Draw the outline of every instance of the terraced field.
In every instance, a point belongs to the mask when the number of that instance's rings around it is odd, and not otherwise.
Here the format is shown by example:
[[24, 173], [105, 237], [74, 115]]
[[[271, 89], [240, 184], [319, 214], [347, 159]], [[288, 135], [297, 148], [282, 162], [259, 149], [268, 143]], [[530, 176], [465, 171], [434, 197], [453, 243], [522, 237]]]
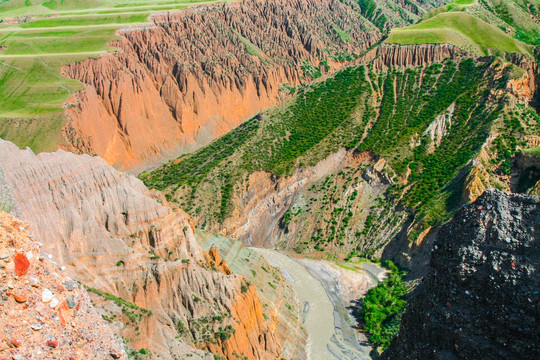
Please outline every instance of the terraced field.
[[[62, 126], [61, 115], [63, 102], [83, 87], [81, 83], [61, 75], [60, 68], [64, 65], [90, 57], [97, 57], [114, 49], [108, 42], [117, 38], [116, 31], [124, 26], [148, 23], [149, 15], [158, 11], [166, 11], [182, 9], [192, 5], [214, 2], [216, 0], [167, 0], [155, 2], [148, 0], [134, 2], [127, 0], [103, 0], [99, 1], [81, 0], [70, 1], [58, 0], [41, 1], [25, 0], [0, 0], [0, 138], [8, 137], [17, 141], [17, 137], [36, 151], [51, 150], [59, 131], [54, 130]], [[37, 142], [27, 137], [27, 133], [36, 133], [28, 128], [38, 126], [50, 132], [51, 137], [41, 136]], [[40, 117], [39, 123], [30, 120], [36, 117]], [[13, 126], [13, 121], [17, 121], [17, 126]]]

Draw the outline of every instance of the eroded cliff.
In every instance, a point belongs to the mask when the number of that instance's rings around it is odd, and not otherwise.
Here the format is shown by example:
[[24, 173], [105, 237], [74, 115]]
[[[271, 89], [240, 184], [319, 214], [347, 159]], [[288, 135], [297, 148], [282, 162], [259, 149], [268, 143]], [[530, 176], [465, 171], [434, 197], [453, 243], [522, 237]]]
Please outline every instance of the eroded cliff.
[[[64, 67], [63, 73], [88, 85], [65, 103], [67, 122], [63, 132], [70, 149], [101, 156], [110, 164], [123, 169], [140, 170], [201, 146], [222, 135], [265, 108], [275, 105], [295, 91], [297, 86], [347, 64], [383, 38], [383, 32], [364, 9], [367, 5], [356, 1], [320, 0], [298, 1], [269, 0], [236, 2], [219, 5], [194, 7], [185, 11], [157, 14], [152, 17], [152, 25], [127, 28], [119, 32], [122, 39], [111, 44], [121, 50], [96, 59], [90, 59]], [[397, 0], [402, 9], [380, 3], [379, 13], [387, 15], [384, 26], [393, 27], [417, 20], [423, 12], [443, 2], [427, 3], [420, 1], [409, 1], [406, 6]]]
[[[493, 58], [461, 59], [463, 54], [452, 47], [441, 47], [441, 53], [450, 57], [437, 64], [437, 46], [401, 47], [383, 46], [373, 61], [339, 71], [332, 77], [303, 88], [292, 100], [247, 122], [210, 146], [140, 176], [149, 186], [164, 191], [170, 200], [176, 202], [193, 216], [200, 227], [241, 238], [248, 244], [276, 246], [322, 255], [324, 251], [353, 256], [378, 256], [389, 239], [399, 238], [408, 244], [408, 234], [416, 241], [422, 232], [448, 215], [447, 201], [456, 195], [444, 188], [475, 155], [487, 137], [492, 123], [500, 117], [505, 92], [503, 73], [510, 65]], [[458, 157], [448, 154], [465, 154]]]
[[0, 164], [22, 215], [33, 227], [36, 236], [43, 244], [43, 249], [94, 292], [105, 316], [122, 336], [131, 340], [130, 346], [149, 349], [154, 354], [169, 359], [188, 355], [205, 358], [206, 354], [193, 350], [192, 345], [232, 359], [235, 353], [249, 358], [272, 359], [281, 354], [281, 344], [274, 329], [270, 328], [263, 316], [259, 299], [253, 287], [241, 276], [230, 274], [225, 264], [218, 260], [215, 252], [208, 254], [201, 250], [195, 238], [190, 218], [180, 210], [172, 210], [161, 195], [147, 189], [138, 179], [115, 170], [98, 157], [80, 156], [61, 151], [36, 155], [29, 150], [21, 151], [9, 142], [0, 141]]
[[151, 26], [126, 29], [120, 32], [122, 39], [112, 44], [121, 50], [95, 60], [90, 59], [64, 67], [64, 73], [89, 86], [66, 103], [69, 121], [64, 131], [73, 148], [87, 153], [100, 155], [109, 163], [121, 168], [131, 168], [151, 164], [168, 156], [205, 144], [228, 131], [264, 108], [275, 105], [293, 88], [302, 82], [340, 67], [382, 38], [380, 32], [366, 21], [359, 21], [358, 7], [356, 3], [331, 0], [288, 1], [277, 0], [273, 1], [246, 1], [215, 6], [201, 6], [180, 12], [154, 15]]

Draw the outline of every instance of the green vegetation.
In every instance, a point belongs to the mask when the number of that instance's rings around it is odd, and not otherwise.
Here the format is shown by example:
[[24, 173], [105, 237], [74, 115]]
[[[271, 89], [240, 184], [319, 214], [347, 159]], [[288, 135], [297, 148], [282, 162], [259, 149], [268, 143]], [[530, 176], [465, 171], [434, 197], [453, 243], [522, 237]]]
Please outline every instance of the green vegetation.
[[538, 157], [540, 157], [540, 146], [535, 147], [522, 150], [524, 154], [530, 155]]
[[[365, 140], [359, 145], [358, 150], [372, 150], [390, 160], [393, 169], [402, 175], [410, 170], [409, 181], [413, 184], [404, 197], [404, 203], [422, 214], [425, 226], [430, 226], [447, 218], [457, 205], [451, 188], [445, 188], [457, 174], [477, 152], [488, 135], [490, 125], [498, 116], [503, 106], [488, 107], [485, 100], [489, 95], [489, 91], [485, 86], [485, 73], [490, 63], [476, 65], [471, 58], [457, 65], [449, 60], [444, 65], [434, 64], [421, 73], [409, 69], [403, 73], [392, 73], [383, 82], [384, 94], [380, 108], [380, 114]], [[411, 150], [409, 143], [414, 134], [418, 133], [422, 134], [436, 116], [445, 112], [453, 103], [454, 109], [452, 120], [452, 136], [444, 137], [440, 145], [434, 149], [430, 149], [431, 139], [426, 136], [421, 137], [419, 146]], [[414, 87], [421, 82], [421, 87]], [[398, 88], [398, 94], [393, 90]]]
[[374, 288], [370, 289], [363, 299], [362, 309], [360, 316], [365, 328], [369, 335], [369, 339], [375, 346], [375, 348], [386, 349], [390, 344], [393, 337], [398, 333], [402, 315], [405, 309], [406, 303], [404, 296], [410, 291], [402, 279], [404, 272], [400, 271], [391, 261], [387, 261], [385, 265], [390, 271], [388, 277]]
[[98, 295], [117, 304], [122, 309], [122, 313], [128, 318], [131, 323], [139, 323], [143, 316], [152, 316], [152, 311], [138, 306], [126, 300], [111, 294], [95, 288], [84, 285], [85, 289], [88, 291]]
[[343, 42], [352, 42], [350, 38], [350, 35], [339, 28], [337, 25], [333, 24], [332, 25], [333, 28], [339, 36]]
[[182, 185], [186, 185], [191, 186], [196, 185], [200, 182], [212, 171], [236, 151], [236, 149], [242, 145], [255, 134], [258, 128], [260, 119], [259, 116], [245, 122], [218, 140], [189, 156], [182, 158], [180, 162], [166, 165], [167, 171], [159, 172], [142, 173], [141, 178], [149, 186], [160, 190], [164, 190], [168, 187], [174, 184], [178, 188]]
[[530, 54], [532, 52], [529, 46], [511, 37], [501, 30], [465, 12], [449, 12], [447, 13], [442, 13], [419, 23], [402, 29], [393, 29], [386, 41], [387, 43], [404, 44], [441, 43], [449, 43], [474, 54], [483, 55], [500, 52], [506, 52], [510, 53], [517, 52], [526, 53]]
[[360, 5], [362, 15], [369, 20], [376, 26], [380, 29], [384, 29], [387, 22], [387, 17], [383, 14], [381, 9], [377, 7], [377, 5], [374, 0], [358, 0], [358, 4]]
[[232, 325], [220, 326], [224, 320], [232, 316], [228, 313], [219, 313], [214, 316], [204, 316], [197, 318], [193, 318], [189, 320], [189, 326], [185, 326], [180, 319], [176, 327], [179, 338], [185, 335], [192, 336], [192, 341], [199, 343], [209, 342], [217, 345], [218, 340], [224, 341], [229, 339], [235, 332], [235, 330]]
[[251, 285], [252, 284], [248, 281], [246, 282], [242, 282], [241, 287], [241, 293], [244, 294], [247, 292], [248, 292], [249, 288]]
[[[419, 235], [422, 229], [442, 223], [459, 206], [462, 177], [457, 177], [478, 151], [488, 135], [490, 127], [503, 108], [487, 101], [491, 88], [501, 88], [512, 75], [504, 76], [492, 83], [488, 81], [493, 59], [486, 59], [479, 62], [469, 59], [457, 64], [450, 60], [419, 69], [375, 74], [362, 66], [346, 68], [330, 78], [298, 90], [294, 99], [286, 106], [249, 121], [203, 149], [141, 176], [147, 185], [165, 192], [169, 199], [180, 202], [183, 208], [194, 215], [203, 217], [200, 223], [225, 221], [233, 206], [231, 200], [248, 174], [261, 170], [285, 177], [299, 167], [313, 165], [343, 146], [360, 151], [371, 151], [387, 159], [397, 182], [385, 196], [386, 200], [397, 199], [415, 214], [415, 222], [420, 225], [412, 235]], [[320, 219], [320, 227], [312, 229], [311, 244], [315, 244], [315, 250], [323, 251], [328, 243], [344, 246], [354, 213], [351, 203], [359, 194], [353, 192], [349, 198], [340, 200], [341, 194], [352, 181], [360, 176], [361, 169], [344, 172], [333, 180], [327, 179], [319, 190], [326, 194], [316, 211], [323, 211], [332, 217]], [[391, 216], [390, 201], [380, 199], [375, 212], [366, 214], [359, 223], [365, 225], [356, 232], [356, 240], [366, 239], [379, 231], [380, 220]], [[452, 136], [444, 136], [436, 147], [428, 135], [423, 135], [428, 127], [439, 115], [448, 113], [451, 107]], [[300, 208], [287, 210], [279, 223], [284, 230], [299, 216]], [[373, 103], [373, 85], [384, 95]], [[335, 182], [339, 178], [345, 187], [340, 191]], [[392, 216], [392, 224], [397, 225], [402, 217]], [[368, 249], [359, 248], [350, 254], [366, 252]], [[408, 176], [407, 188], [399, 179]], [[415, 138], [416, 145], [411, 147], [411, 138]]]
[[243, 36], [237, 31], [233, 29], [233, 31], [244, 45], [245, 46], [247, 51], [250, 55], [254, 55], [258, 57], [263, 62], [268, 64], [269, 60], [263, 56], [263, 54], [262, 50]]
[[139, 350], [132, 349], [126, 346], [126, 351], [129, 359], [136, 360], [142, 360], [150, 358], [152, 354], [151, 353], [148, 349], [142, 348]]
[[280, 176], [290, 174], [295, 165], [298, 158], [306, 154], [340, 127], [350, 124], [352, 111], [361, 103], [361, 94], [369, 93], [369, 86], [365, 78], [365, 68], [361, 66], [355, 68], [351, 67], [339, 72], [333, 77], [304, 89], [299, 90], [295, 102], [284, 111], [276, 116], [276, 120], [265, 129], [271, 135], [256, 138], [253, 144], [243, 158], [245, 162], [244, 166], [251, 171], [264, 170]]
[[229, 339], [235, 332], [235, 329], [231, 326], [233, 325], [228, 325], [224, 328], [219, 326], [219, 330], [215, 333], [215, 337], [221, 339], [219, 340], [225, 341]]
[[437, 8], [424, 15], [423, 20], [425, 20], [437, 15], [441, 13], [453, 11], [463, 11], [465, 8], [476, 4], [475, 0], [455, 0], [453, 3]]
[[501, 21], [500, 28], [508, 27], [513, 29], [512, 35], [517, 39], [523, 42], [534, 45], [540, 45], [540, 27], [538, 18], [540, 3], [536, 0], [532, 1], [520, 0], [479, 0], [479, 2], [485, 10], [496, 16]]

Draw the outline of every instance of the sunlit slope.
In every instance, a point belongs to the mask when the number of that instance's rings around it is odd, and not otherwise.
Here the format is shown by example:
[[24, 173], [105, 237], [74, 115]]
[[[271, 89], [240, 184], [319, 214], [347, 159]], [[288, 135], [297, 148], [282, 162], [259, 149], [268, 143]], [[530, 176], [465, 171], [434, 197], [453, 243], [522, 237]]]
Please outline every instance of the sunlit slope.
[[404, 28], [398, 29], [394, 29], [390, 34], [387, 43], [402, 44], [445, 43], [450, 43], [471, 53], [478, 55], [486, 55], [499, 52], [504, 52], [513, 53], [517, 52], [524, 53], [531, 53], [531, 47], [508, 35], [500, 29], [489, 24], [465, 12], [448, 12], [438, 14], [418, 24]]

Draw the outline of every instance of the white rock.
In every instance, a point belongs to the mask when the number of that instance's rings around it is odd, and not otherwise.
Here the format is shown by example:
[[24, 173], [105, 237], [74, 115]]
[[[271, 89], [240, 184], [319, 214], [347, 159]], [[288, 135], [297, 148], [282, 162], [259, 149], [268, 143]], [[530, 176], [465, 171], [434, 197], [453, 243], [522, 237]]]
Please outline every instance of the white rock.
[[33, 258], [33, 253], [34, 252], [30, 251], [26, 254], [27, 259], [29, 260]]
[[59, 300], [56, 298], [52, 298], [52, 300], [50, 302], [50, 306], [51, 308], [55, 308], [59, 303]]
[[53, 295], [51, 291], [48, 289], [44, 289], [42, 292], [42, 301], [46, 303], [52, 300], [53, 299]]

